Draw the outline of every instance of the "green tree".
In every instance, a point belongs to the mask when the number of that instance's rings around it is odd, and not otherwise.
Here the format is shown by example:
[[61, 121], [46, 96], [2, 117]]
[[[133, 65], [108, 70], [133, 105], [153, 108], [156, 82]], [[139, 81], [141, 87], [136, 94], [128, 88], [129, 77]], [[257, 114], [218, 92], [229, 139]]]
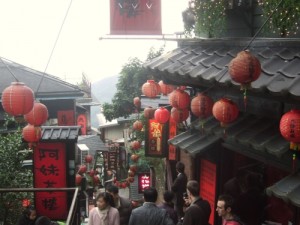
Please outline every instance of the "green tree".
[[[32, 187], [33, 183], [32, 171], [22, 167], [22, 163], [30, 153], [30, 151], [25, 149], [22, 141], [21, 132], [19, 129], [16, 133], [4, 134], [0, 135], [0, 166], [1, 170], [0, 177], [0, 188], [10, 189], [13, 188], [27, 188]], [[8, 192], [0, 195], [0, 221], [3, 221], [3, 224], [15, 224], [16, 220], [21, 213], [22, 205], [22, 199], [26, 198], [32, 200], [32, 193], [25, 192], [21, 193]]]
[[[151, 76], [145, 68], [143, 68], [143, 62], [136, 57], [130, 59], [122, 68], [119, 79], [117, 85], [117, 91], [114, 96], [111, 103], [105, 103], [102, 105], [103, 109], [103, 113], [106, 119], [106, 120], [110, 121], [117, 118], [122, 117], [127, 117], [134, 112], [133, 98], [141, 95], [141, 87], [147, 80], [151, 78]], [[165, 47], [161, 47], [158, 51], [155, 51], [154, 48], [151, 48], [147, 56], [147, 61], [152, 59], [162, 54]]]

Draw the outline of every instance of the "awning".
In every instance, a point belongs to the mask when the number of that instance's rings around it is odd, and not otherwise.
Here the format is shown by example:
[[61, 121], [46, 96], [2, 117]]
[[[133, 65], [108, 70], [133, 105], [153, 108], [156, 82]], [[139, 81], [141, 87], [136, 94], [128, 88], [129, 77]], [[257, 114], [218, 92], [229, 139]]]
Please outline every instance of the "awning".
[[274, 195], [275, 196], [282, 199], [286, 202], [288, 202], [298, 207], [300, 207], [300, 173], [296, 173], [288, 176], [279, 181], [272, 186], [268, 187], [266, 190], [267, 195], [270, 196]]
[[78, 126], [41, 126], [42, 130], [41, 141], [55, 141], [59, 140], [72, 141], [77, 141], [77, 139], [79, 135], [80, 129], [82, 127]]

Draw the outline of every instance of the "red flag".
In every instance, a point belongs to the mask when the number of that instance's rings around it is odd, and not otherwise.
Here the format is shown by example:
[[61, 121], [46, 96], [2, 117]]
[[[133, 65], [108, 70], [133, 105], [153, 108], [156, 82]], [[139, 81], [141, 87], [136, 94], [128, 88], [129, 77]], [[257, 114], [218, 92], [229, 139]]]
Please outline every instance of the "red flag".
[[162, 35], [161, 20], [161, 0], [110, 0], [110, 34], [113, 35]]

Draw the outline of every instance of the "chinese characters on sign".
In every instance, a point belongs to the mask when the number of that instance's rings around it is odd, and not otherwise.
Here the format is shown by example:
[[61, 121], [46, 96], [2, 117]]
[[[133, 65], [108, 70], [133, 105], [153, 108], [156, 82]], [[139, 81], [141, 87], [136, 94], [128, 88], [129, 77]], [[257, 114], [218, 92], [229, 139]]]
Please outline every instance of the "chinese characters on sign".
[[[176, 127], [177, 129], [176, 121], [170, 117], [169, 122], [169, 139], [170, 139], [176, 136]], [[175, 146], [170, 144], [169, 147], [169, 160], [176, 160], [176, 148]]]
[[73, 110], [67, 110], [65, 111], [58, 111], [57, 114], [58, 122], [58, 126], [70, 126], [75, 125], [74, 112]]
[[103, 153], [105, 168], [108, 172], [108, 170], [112, 171], [113, 170], [118, 171], [119, 167], [120, 167], [119, 162], [119, 156], [120, 154], [119, 147], [113, 144], [109, 147], [109, 151]]
[[[34, 188], [66, 188], [66, 153], [65, 144], [61, 143], [39, 143], [34, 152]], [[67, 208], [67, 192], [35, 192], [35, 203], [38, 215], [42, 215], [47, 216], [52, 219], [65, 219], [68, 213]]]
[[144, 190], [148, 187], [150, 187], [150, 173], [144, 173], [142, 174], [138, 174], [138, 191], [139, 193], [143, 193]]

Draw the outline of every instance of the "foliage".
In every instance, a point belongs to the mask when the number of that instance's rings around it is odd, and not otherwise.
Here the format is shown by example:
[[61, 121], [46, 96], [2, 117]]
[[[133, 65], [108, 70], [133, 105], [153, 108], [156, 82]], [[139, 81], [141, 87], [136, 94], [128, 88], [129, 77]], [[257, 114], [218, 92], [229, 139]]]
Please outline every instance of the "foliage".
[[[33, 182], [32, 171], [22, 168], [22, 161], [25, 160], [29, 153], [28, 149], [20, 152], [20, 150], [24, 149], [21, 136], [21, 132], [19, 129], [17, 132], [0, 136], [0, 157], [1, 159], [0, 164], [0, 168], [2, 168], [2, 172], [0, 174], [0, 188], [27, 188], [32, 187]], [[32, 203], [32, 193], [25, 192], [20, 193], [9, 192], [0, 196], [0, 221], [5, 221], [4, 224], [14, 224], [16, 217], [18, 217], [20, 213], [21, 207], [21, 202], [23, 198], [31, 199]]]
[[267, 29], [265, 31], [280, 35], [282, 37], [286, 37], [292, 34], [296, 34], [298, 31], [300, 19], [300, 1], [290, 0], [283, 0], [279, 6], [280, 0], [258, 0], [259, 4], [262, 8], [263, 12], [263, 17], [266, 21], [270, 17]]
[[[185, 29], [185, 33], [189, 35], [194, 31], [195, 35], [198, 36], [205, 34], [209, 37], [220, 37], [226, 27], [226, 19], [225, 15], [226, 5], [226, 0], [217, 0], [213, 1], [209, 0], [192, 0], [188, 8], [184, 11], [183, 16], [184, 25]], [[194, 18], [194, 25], [193, 22], [193, 16]]]
[[85, 93], [84, 96], [85, 97], [89, 97], [90, 99], [91, 95], [91, 83], [85, 73], [82, 73], [82, 79], [80, 83], [77, 83], [77, 86]]
[[[143, 66], [143, 62], [137, 58], [131, 58], [123, 67], [121, 71], [121, 75], [119, 78], [117, 85], [117, 91], [114, 96], [111, 103], [105, 103], [102, 105], [103, 109], [103, 113], [106, 119], [106, 120], [110, 121], [117, 118], [122, 117], [128, 117], [132, 113], [133, 113], [135, 108], [133, 102], [133, 98], [141, 95], [141, 87], [151, 76]], [[150, 60], [162, 54], [163, 50], [163, 47], [156, 51], [152, 48], [150, 50], [147, 57], [147, 60]]]

